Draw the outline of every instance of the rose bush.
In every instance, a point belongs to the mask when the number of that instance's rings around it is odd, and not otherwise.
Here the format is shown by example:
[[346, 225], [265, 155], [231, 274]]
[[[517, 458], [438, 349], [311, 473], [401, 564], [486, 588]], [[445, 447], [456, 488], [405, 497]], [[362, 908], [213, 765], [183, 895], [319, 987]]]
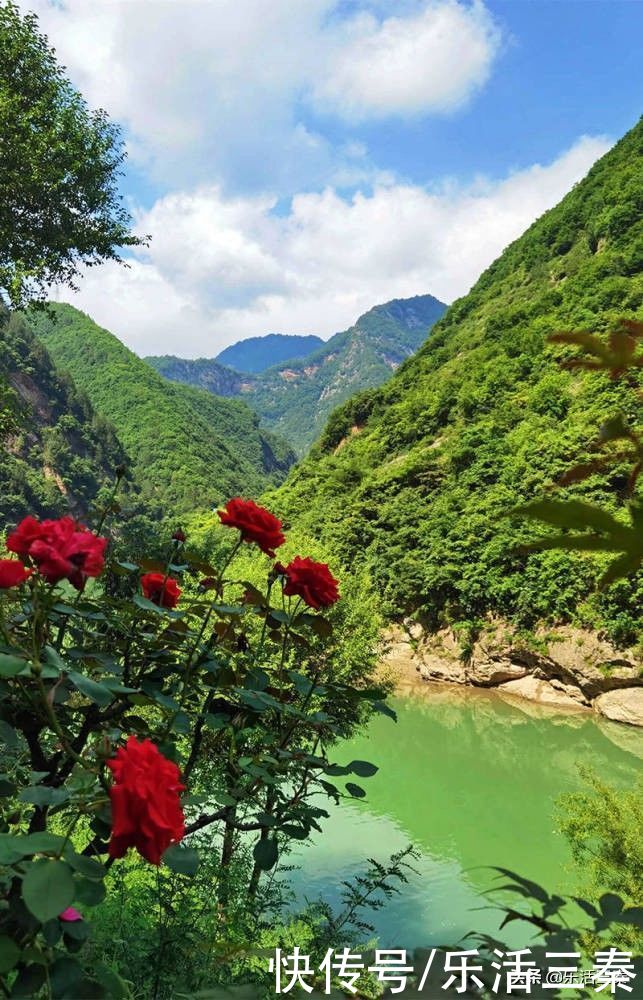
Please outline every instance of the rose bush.
[[[128, 997], [131, 991], [115, 960], [105, 965], [93, 950], [82, 951], [92, 932], [92, 910], [110, 898], [120, 865], [142, 863], [186, 881], [195, 877], [204, 848], [214, 880], [206, 901], [225, 914], [233, 890], [252, 906], [265, 872], [274, 869], [289, 843], [319, 831], [327, 813], [319, 796], [363, 795], [348, 777], [377, 770], [363, 761], [339, 767], [328, 756], [333, 744], [375, 710], [387, 711], [360, 655], [340, 656], [332, 623], [318, 612], [339, 602], [338, 583], [326, 564], [298, 556], [284, 566], [271, 560], [286, 540], [279, 519], [253, 501], [236, 498], [218, 513], [222, 525], [235, 531], [217, 566], [187, 548], [184, 531], [174, 531], [164, 562], [124, 559], [104, 528], [113, 507], [102, 513], [96, 533], [67, 516], [53, 521], [26, 517], [6, 538], [11, 558], [0, 560], [0, 739], [2, 747], [0, 842], [0, 991], [9, 996], [58, 997]], [[245, 542], [262, 562], [251, 579], [237, 577], [234, 560]], [[103, 587], [104, 579], [120, 579], [119, 587]]]

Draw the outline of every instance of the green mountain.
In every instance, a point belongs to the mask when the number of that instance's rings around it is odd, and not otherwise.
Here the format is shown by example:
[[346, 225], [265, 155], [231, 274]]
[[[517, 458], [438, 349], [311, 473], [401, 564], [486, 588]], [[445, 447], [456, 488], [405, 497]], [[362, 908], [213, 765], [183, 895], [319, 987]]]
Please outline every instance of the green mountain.
[[0, 441], [3, 457], [0, 466], [0, 513], [3, 523], [19, 520], [28, 513], [51, 516], [69, 512], [77, 516], [84, 515], [102, 487], [114, 477], [116, 467], [128, 459], [111, 425], [94, 411], [87, 396], [75, 387], [70, 377], [57, 371], [46, 349], [29, 328], [22, 316], [10, 313], [0, 305]]
[[191, 361], [168, 356], [147, 358], [148, 363], [168, 379], [199, 386], [224, 395], [242, 396], [259, 415], [263, 425], [282, 435], [302, 454], [319, 434], [334, 407], [361, 389], [380, 385], [390, 378], [392, 372], [424, 342], [431, 327], [447, 307], [429, 294], [403, 300], [397, 300], [375, 307], [359, 318], [352, 328], [335, 335], [307, 357], [289, 360], [256, 375], [241, 375], [222, 366], [215, 360], [202, 359]]
[[215, 360], [221, 364], [243, 373], [259, 373], [274, 365], [296, 358], [305, 357], [323, 345], [324, 341], [316, 335], [286, 335], [273, 333], [268, 335], [252, 337], [235, 343], [226, 348], [216, 356]]
[[131, 459], [133, 475], [145, 503], [160, 504], [168, 515], [211, 506], [236, 493], [256, 495], [268, 486], [281, 482], [295, 457], [289, 447], [276, 436], [259, 429], [257, 416], [240, 400], [222, 399], [200, 389], [168, 383], [110, 333], [96, 325], [87, 315], [68, 305], [54, 305], [51, 313], [30, 312], [29, 324], [50, 353], [58, 368], [69, 372], [76, 384], [86, 393], [97, 412], [112, 422]]
[[[555, 208], [545, 214], [500, 256], [466, 296], [452, 304], [426, 343], [382, 388], [357, 395], [333, 413], [317, 445], [270, 501], [293, 522], [328, 543], [345, 565], [366, 564], [391, 616], [413, 614], [430, 621], [475, 621], [492, 612], [529, 625], [533, 620], [580, 616], [624, 642], [636, 634], [637, 607], [643, 607], [643, 584], [639, 581], [621, 582], [600, 598], [588, 598], [596, 578], [598, 559], [554, 551], [525, 555], [518, 546], [535, 529], [505, 515], [518, 503], [541, 494], [562, 472], [588, 456], [588, 448], [605, 416], [622, 407], [636, 421], [633, 391], [596, 373], [564, 370], [557, 362], [566, 349], [549, 345], [545, 337], [562, 329], [606, 330], [621, 316], [641, 318], [643, 301], [643, 122], [639, 122]], [[625, 491], [625, 475], [619, 471], [605, 488], [604, 477], [596, 475], [571, 490], [609, 507], [616, 490]]]

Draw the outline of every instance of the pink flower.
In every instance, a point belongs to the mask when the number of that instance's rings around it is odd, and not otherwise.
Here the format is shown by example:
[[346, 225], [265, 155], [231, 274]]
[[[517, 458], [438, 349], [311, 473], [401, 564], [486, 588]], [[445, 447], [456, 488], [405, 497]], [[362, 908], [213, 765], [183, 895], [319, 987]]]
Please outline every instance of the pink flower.
[[72, 907], [67, 907], [63, 912], [59, 914], [59, 919], [66, 922], [72, 922], [81, 921], [83, 918], [80, 912]]

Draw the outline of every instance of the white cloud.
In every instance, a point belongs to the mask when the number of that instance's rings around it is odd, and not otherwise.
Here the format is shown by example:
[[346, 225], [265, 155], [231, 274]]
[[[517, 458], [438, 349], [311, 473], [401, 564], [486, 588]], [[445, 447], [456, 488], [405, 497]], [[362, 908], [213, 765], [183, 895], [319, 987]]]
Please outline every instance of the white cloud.
[[327, 183], [352, 183], [373, 175], [367, 156], [357, 165], [348, 145], [334, 144], [328, 122], [310, 124], [311, 109], [317, 108], [337, 118], [443, 111], [457, 107], [486, 79], [498, 48], [498, 32], [481, 0], [416, 0], [412, 3], [363, 1], [356, 14], [342, 17], [338, 0], [91, 0], [21, 0], [25, 9], [34, 9], [73, 80], [92, 106], [104, 106], [111, 116], [127, 126], [130, 157], [160, 183], [183, 187], [214, 180], [224, 183], [227, 190], [278, 190], [286, 193]]
[[357, 193], [348, 201], [333, 189], [294, 196], [288, 214], [274, 214], [272, 199], [260, 197], [228, 199], [216, 185], [162, 198], [138, 220], [141, 230], [152, 233], [152, 244], [127, 271], [110, 264], [88, 272], [79, 296], [60, 295], [82, 308], [142, 354], [174, 353], [184, 356], [213, 355], [233, 340], [270, 331], [329, 334], [348, 326], [362, 312], [380, 301], [429, 292], [446, 301], [465, 293], [484, 268], [539, 215], [558, 201], [610, 146], [604, 138], [583, 137], [549, 165], [535, 165], [495, 181], [480, 179], [468, 187], [446, 183], [434, 189], [384, 182], [369, 193]]
[[388, 18], [381, 21], [366, 12], [342, 27], [344, 42], [336, 47], [330, 58], [328, 74], [321, 77], [313, 91], [318, 104], [351, 121], [397, 114], [410, 114], [451, 111], [463, 104], [488, 78], [492, 63], [500, 47], [500, 33], [484, 5], [477, 0], [471, 7], [451, 0], [432, 0], [413, 16]]

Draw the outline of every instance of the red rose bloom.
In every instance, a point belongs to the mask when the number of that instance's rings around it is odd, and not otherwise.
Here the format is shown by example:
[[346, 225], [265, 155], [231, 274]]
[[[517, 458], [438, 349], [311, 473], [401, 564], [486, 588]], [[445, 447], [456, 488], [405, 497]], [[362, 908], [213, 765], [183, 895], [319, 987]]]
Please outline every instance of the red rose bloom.
[[118, 748], [115, 758], [106, 762], [114, 777], [114, 783], [109, 791], [112, 810], [112, 832], [108, 852], [111, 858], [121, 858], [131, 846], [144, 858], [155, 866], [160, 864], [162, 854], [171, 844], [179, 842], [184, 837], [185, 825], [179, 795], [186, 788], [181, 782], [178, 766], [164, 757], [148, 738], [140, 742], [133, 736], [129, 736], [125, 747]]
[[181, 594], [181, 590], [174, 579], [159, 572], [151, 572], [141, 576], [141, 582], [143, 593], [145, 597], [161, 607], [172, 609], [176, 606]]
[[13, 532], [9, 534], [6, 544], [8, 550], [14, 552], [20, 556], [25, 557], [29, 555], [31, 546], [33, 542], [43, 537], [43, 526], [39, 520], [30, 515], [25, 517]]
[[0, 589], [6, 589], [18, 586], [23, 583], [32, 574], [32, 570], [26, 569], [20, 561], [16, 560], [0, 559]]
[[308, 606], [318, 610], [333, 604], [339, 599], [338, 582], [331, 573], [327, 564], [316, 562], [311, 559], [297, 556], [286, 566], [277, 563], [274, 570], [279, 574], [285, 576], [284, 594], [288, 596], [300, 596]]
[[253, 500], [247, 500], [237, 497], [228, 501], [224, 509], [217, 512], [222, 524], [238, 529], [241, 534], [243, 541], [256, 544], [266, 554], [274, 559], [276, 549], [285, 542], [285, 537], [282, 531], [282, 522], [266, 509], [258, 505]]
[[104, 552], [107, 545], [107, 539], [95, 535], [70, 517], [66, 516], [56, 520], [37, 521], [34, 517], [26, 517], [7, 540], [8, 550], [16, 552], [24, 559], [29, 558], [36, 564], [38, 571], [48, 583], [53, 584], [67, 578], [75, 588], [81, 591], [88, 577], [98, 577], [104, 566]]

